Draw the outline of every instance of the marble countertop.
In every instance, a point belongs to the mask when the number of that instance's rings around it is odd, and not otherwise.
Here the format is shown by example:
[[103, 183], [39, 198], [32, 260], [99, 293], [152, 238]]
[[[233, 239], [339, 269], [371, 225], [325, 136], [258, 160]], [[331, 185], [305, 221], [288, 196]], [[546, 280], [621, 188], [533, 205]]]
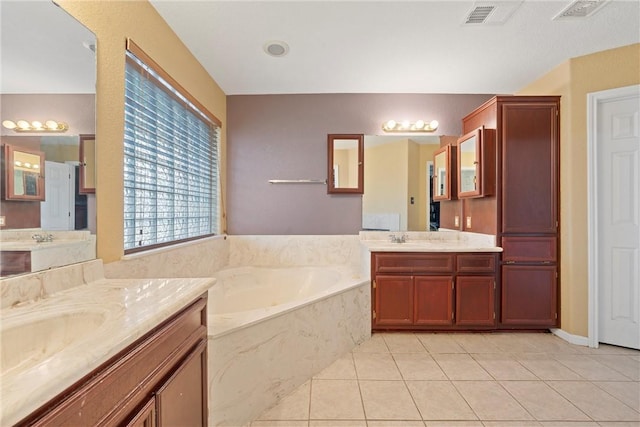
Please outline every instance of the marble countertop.
[[36, 242], [35, 240], [7, 241], [3, 241], [0, 245], [0, 250], [5, 251], [35, 251], [51, 249], [59, 249], [68, 246], [93, 244], [92, 240], [76, 239], [62, 239], [48, 242]]
[[439, 241], [407, 241], [403, 243], [394, 243], [389, 241], [377, 240], [368, 240], [361, 243], [368, 248], [370, 252], [502, 252], [503, 248], [494, 246], [487, 246], [461, 241], [449, 241], [445, 240]]
[[[478, 233], [454, 231], [420, 232], [368, 232], [360, 232], [361, 242], [370, 252], [502, 252], [502, 248], [496, 245], [496, 236]], [[405, 238], [403, 243], [391, 242], [392, 236], [396, 238]]]
[[44, 299], [0, 310], [2, 349], [2, 358], [0, 380], [0, 425], [12, 425], [26, 416], [174, 314], [213, 286], [215, 279], [102, 279], [54, 294]]

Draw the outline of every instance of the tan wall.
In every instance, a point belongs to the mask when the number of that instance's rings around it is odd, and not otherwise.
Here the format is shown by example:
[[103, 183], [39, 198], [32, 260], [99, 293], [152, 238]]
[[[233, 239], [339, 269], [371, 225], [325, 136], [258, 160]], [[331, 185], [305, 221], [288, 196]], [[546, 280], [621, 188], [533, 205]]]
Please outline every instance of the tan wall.
[[359, 161], [358, 156], [359, 152], [357, 148], [353, 148], [348, 150], [348, 162], [349, 166], [348, 173], [348, 179], [347, 186], [350, 188], [358, 188], [358, 173], [360, 169], [358, 166]]
[[429, 161], [433, 162], [434, 152], [439, 148], [439, 144], [420, 144], [420, 162], [419, 166], [420, 170], [419, 179], [419, 189], [418, 191], [421, 197], [418, 200], [420, 216], [417, 230], [424, 231], [429, 231], [429, 226], [427, 216], [427, 212], [429, 212], [427, 193], [429, 192], [427, 188], [428, 182], [428, 177], [427, 162]]
[[364, 175], [365, 179], [362, 212], [367, 213], [400, 213], [400, 230], [407, 230], [407, 195], [408, 189], [407, 176], [408, 172], [407, 161], [408, 140], [404, 139], [385, 144], [379, 145], [366, 149]]
[[637, 84], [640, 84], [640, 44], [631, 45], [571, 59], [522, 89], [518, 94], [525, 95], [561, 95], [561, 127], [560, 180], [561, 192], [560, 212], [561, 218], [561, 324], [562, 329], [572, 334], [586, 337], [588, 333], [588, 276], [587, 171], [587, 93]]
[[[96, 105], [97, 175], [97, 254], [106, 263], [120, 259], [123, 254], [123, 160], [124, 100], [125, 40], [130, 38], [161, 66], [173, 78], [222, 122], [221, 143], [221, 172], [223, 201], [225, 197], [226, 153], [226, 96], [150, 4], [145, 1], [86, 1], [58, 0], [59, 5], [95, 33], [97, 40], [97, 90]], [[227, 229], [223, 223], [221, 231]]]
[[[409, 139], [408, 144], [407, 173], [407, 177], [408, 181], [406, 203], [407, 203], [407, 230], [419, 230], [420, 224], [420, 217], [424, 217], [426, 213], [420, 210], [420, 205], [419, 201], [425, 199], [426, 195], [420, 192], [421, 169], [420, 166], [420, 145], [410, 140]], [[411, 204], [411, 197], [414, 197], [414, 204]]]

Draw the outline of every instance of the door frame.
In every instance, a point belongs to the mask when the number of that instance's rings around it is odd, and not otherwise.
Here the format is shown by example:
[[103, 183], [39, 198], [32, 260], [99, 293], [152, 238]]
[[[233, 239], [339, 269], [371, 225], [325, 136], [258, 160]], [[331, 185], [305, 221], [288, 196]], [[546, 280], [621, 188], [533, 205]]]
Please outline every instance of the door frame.
[[597, 166], [598, 162], [597, 150], [598, 138], [598, 123], [597, 119], [601, 102], [624, 98], [637, 95], [640, 85], [632, 85], [587, 94], [587, 147], [588, 169], [587, 173], [588, 189], [588, 297], [588, 346], [597, 349], [599, 345], [599, 333], [598, 328], [599, 310], [598, 305], [599, 299], [598, 266], [597, 262], [599, 258], [598, 245], [598, 219], [597, 210], [599, 195], [597, 190], [598, 176]]

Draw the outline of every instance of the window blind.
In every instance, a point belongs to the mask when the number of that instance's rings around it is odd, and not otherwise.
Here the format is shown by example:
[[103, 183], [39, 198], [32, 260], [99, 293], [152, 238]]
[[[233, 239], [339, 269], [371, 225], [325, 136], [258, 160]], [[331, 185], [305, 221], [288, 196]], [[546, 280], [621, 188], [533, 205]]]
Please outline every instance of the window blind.
[[124, 178], [124, 253], [215, 234], [218, 226], [218, 149], [219, 127], [152, 68], [143, 62], [131, 52], [127, 51], [125, 87]]

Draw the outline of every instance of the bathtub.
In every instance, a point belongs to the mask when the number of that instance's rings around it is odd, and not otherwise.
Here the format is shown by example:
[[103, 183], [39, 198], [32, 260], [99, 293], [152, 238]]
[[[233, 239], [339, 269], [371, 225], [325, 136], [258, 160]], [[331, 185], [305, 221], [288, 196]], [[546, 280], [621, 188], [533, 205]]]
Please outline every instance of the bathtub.
[[209, 426], [240, 426], [248, 423], [289, 393], [370, 336], [370, 281], [346, 267], [271, 267], [243, 266], [224, 269], [214, 274], [218, 282], [209, 290], [208, 325]]

